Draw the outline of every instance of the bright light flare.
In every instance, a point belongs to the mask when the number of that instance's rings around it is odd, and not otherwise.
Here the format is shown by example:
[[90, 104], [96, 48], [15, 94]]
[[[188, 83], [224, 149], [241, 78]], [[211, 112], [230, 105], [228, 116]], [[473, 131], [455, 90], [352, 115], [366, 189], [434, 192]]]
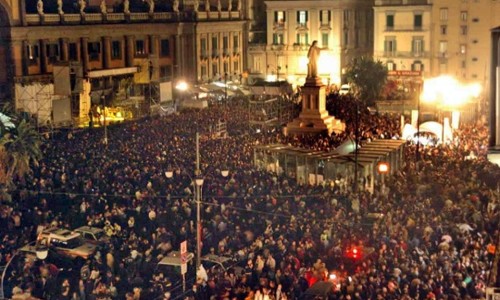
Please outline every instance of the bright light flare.
[[435, 102], [439, 100], [443, 106], [454, 107], [459, 106], [465, 103], [468, 99], [478, 97], [480, 94], [482, 89], [481, 85], [477, 83], [469, 84], [462, 84], [457, 80], [450, 76], [441, 76], [425, 80], [424, 84], [424, 88], [420, 99], [425, 102]]
[[299, 56], [298, 67], [298, 72], [301, 73], [306, 73], [307, 71], [307, 66], [309, 61], [307, 57], [305, 56], [301, 56], [300, 58]]
[[271, 82], [277, 81], [277, 77], [276, 75], [268, 74], [266, 77], [266, 81]]
[[188, 89], [188, 85], [187, 82], [183, 81], [179, 81], [175, 87], [177, 90], [181, 91], [185, 91]]

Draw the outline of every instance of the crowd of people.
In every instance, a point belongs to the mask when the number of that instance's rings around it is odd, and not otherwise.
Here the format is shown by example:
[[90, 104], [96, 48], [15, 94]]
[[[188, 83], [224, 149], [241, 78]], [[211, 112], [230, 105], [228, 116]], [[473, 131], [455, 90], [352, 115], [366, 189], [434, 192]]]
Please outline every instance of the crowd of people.
[[[14, 298], [28, 295], [35, 299], [161, 299], [188, 298], [197, 299], [297, 299], [304, 296], [307, 289], [319, 280], [332, 282], [334, 290], [331, 299], [479, 299], [484, 297], [499, 233], [500, 220], [499, 167], [486, 161], [488, 131], [484, 125], [462, 126], [452, 142], [434, 147], [422, 147], [420, 161], [415, 161], [414, 146], [408, 144], [404, 167], [371, 193], [332, 186], [307, 186], [297, 184], [294, 179], [256, 170], [253, 166], [253, 144], [267, 142], [282, 142], [329, 152], [353, 134], [352, 113], [346, 110], [335, 112], [349, 124], [345, 134], [310, 138], [284, 137], [278, 131], [257, 133], [248, 131], [248, 111], [240, 106], [225, 106], [184, 112], [166, 117], [151, 118], [109, 126], [109, 145], [102, 144], [102, 131], [97, 129], [61, 133], [43, 146], [44, 158], [31, 174], [17, 180], [9, 202], [3, 201], [0, 207], [0, 266], [12, 260], [5, 286]], [[60, 266], [27, 258], [20, 254], [13, 258], [20, 247], [36, 239], [38, 227], [60, 227], [73, 229], [83, 225], [104, 228], [109, 238], [102, 248], [75, 270], [64, 272]], [[195, 132], [201, 132], [201, 173], [204, 178], [202, 206], [202, 252], [233, 258], [240, 267], [208, 272], [207, 277], [188, 274], [188, 291], [184, 292], [157, 267], [157, 263], [187, 239], [191, 253], [196, 251], [196, 205], [192, 181], [195, 157]], [[360, 136], [365, 142], [382, 138], [398, 138], [398, 117], [364, 114], [359, 117]], [[228, 137], [215, 139], [208, 134], [208, 127], [222, 118], [227, 121]], [[367, 221], [370, 213], [379, 213], [377, 220]], [[174, 178], [166, 178], [165, 171], [174, 169]], [[221, 169], [231, 170], [228, 177], [221, 176]]]

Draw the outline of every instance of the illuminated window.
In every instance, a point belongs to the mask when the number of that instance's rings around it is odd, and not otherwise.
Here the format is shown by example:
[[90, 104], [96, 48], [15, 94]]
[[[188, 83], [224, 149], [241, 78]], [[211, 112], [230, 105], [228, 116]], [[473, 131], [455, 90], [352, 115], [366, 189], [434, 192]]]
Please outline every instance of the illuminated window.
[[447, 21], [448, 19], [448, 9], [446, 8], [441, 8], [440, 11], [440, 20], [443, 21]]
[[331, 14], [330, 10], [321, 10], [320, 13], [320, 23], [323, 25], [328, 25], [330, 23], [331, 19]]
[[467, 21], [468, 14], [467, 11], [462, 11], [460, 15], [460, 16], [461, 21], [465, 21], [463, 22]]
[[460, 54], [466, 54], [466, 46], [465, 44], [461, 44], [460, 47]]
[[286, 20], [286, 16], [285, 11], [275, 11], [274, 14], [274, 20], [275, 24], [279, 25], [283, 25], [284, 24]]
[[302, 26], [306, 26], [308, 21], [308, 12], [306, 11], [298, 11], [297, 14], [297, 23]]

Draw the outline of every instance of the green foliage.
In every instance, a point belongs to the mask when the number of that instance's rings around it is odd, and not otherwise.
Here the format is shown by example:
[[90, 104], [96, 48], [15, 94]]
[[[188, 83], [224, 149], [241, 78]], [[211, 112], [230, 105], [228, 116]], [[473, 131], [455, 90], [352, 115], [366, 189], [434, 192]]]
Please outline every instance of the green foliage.
[[361, 57], [361, 58], [354, 60], [346, 73], [346, 78], [350, 85], [351, 84], [359, 99], [368, 105], [373, 105], [378, 97], [379, 97], [387, 79], [387, 70], [381, 61], [374, 61], [373, 58], [367, 57]]
[[2, 110], [3, 121], [0, 121], [0, 152], [0, 186], [5, 186], [9, 187], [14, 183], [14, 176], [21, 177], [31, 170], [31, 165], [38, 165], [38, 160], [42, 158], [42, 153], [40, 148], [42, 140], [40, 135], [29, 122], [10, 112], [7, 110]]

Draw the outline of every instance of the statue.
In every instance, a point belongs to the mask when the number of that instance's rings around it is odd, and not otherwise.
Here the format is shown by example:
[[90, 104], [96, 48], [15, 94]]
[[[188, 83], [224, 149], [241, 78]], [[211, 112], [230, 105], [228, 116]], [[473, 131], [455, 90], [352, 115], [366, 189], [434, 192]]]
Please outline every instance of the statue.
[[210, 12], [210, 1], [209, 0], [205, 0], [205, 10], [208, 12]]
[[321, 49], [317, 46], [317, 41], [313, 41], [313, 42], [309, 49], [308, 54], [307, 56], [309, 61], [308, 64], [308, 69], [307, 78], [313, 78], [318, 77], [318, 67], [317, 69], [318, 61]]
[[179, 2], [178, 0], [174, 0], [173, 3], [173, 10], [175, 13], [179, 13]]
[[80, 14], [85, 14], [84, 9], [85, 11], [86, 5], [86, 1], [84, 0], [79, 0], [80, 10]]
[[61, 15], [65, 14], [64, 13], [63, 8], [63, 1], [61, 0], [57, 0], [58, 13]]
[[124, 6], [124, 10], [122, 11], [126, 14], [129, 14], [130, 13], [129, 6], [130, 5], [129, 0], [124, 0], [123, 4]]
[[194, 12], [198, 12], [199, 8], [199, 0], [194, 0]]
[[38, 0], [37, 5], [37, 10], [39, 15], [44, 15], [44, 5], [42, 0]]
[[243, 1], [239, 0], [237, 2], [237, 11], [240, 12], [241, 12], [242, 6], [242, 2]]
[[228, 3], [228, 9], [226, 10], [231, 11], [232, 11], [232, 0], [229, 0]]
[[217, 8], [218, 12], [221, 12], [222, 11], [222, 7], [221, 0], [218, 0], [217, 3]]
[[102, 14], [107, 14], [107, 8], [105, 0], [102, 0], [100, 5], [100, 9]]
[[149, 13], [151, 14], [155, 13], [154, 12], [155, 5], [154, 0], [148, 0], [147, 2], [149, 6]]

